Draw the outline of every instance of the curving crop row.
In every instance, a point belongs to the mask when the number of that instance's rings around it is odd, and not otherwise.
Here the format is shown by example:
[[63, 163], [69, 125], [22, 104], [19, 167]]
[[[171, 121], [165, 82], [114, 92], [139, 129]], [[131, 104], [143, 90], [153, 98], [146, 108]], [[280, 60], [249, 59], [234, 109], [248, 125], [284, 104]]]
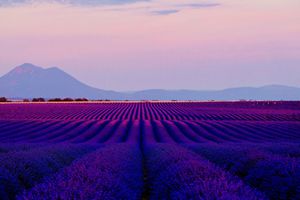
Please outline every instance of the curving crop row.
[[88, 103], [84, 104], [80, 103], [67, 103], [44, 104], [0, 104], [0, 120], [85, 120], [166, 120], [201, 120], [224, 121], [292, 121], [300, 121], [300, 109], [286, 109], [283, 107], [268, 107], [268, 109], [263, 109], [260, 107], [240, 107], [233, 104], [229, 106], [223, 101], [223, 107], [219, 106], [211, 106], [207, 103], [185, 102], [187, 103], [173, 102], [138, 102], [134, 103], [115, 102], [111, 103]]
[[34, 147], [26, 151], [17, 151], [9, 152], [4, 154], [0, 154], [0, 196], [2, 200], [10, 199], [14, 199], [15, 195], [21, 192], [25, 189], [29, 189], [37, 183], [41, 181], [46, 177], [56, 172], [60, 169], [67, 165], [71, 164], [72, 161], [91, 151], [95, 150], [98, 146], [85, 146], [63, 145], [47, 145], [43, 148], [41, 143], [38, 148]]
[[[247, 183], [263, 192], [271, 199], [300, 199], [300, 160], [297, 158], [285, 157], [267, 152], [267, 149], [272, 150], [276, 149], [275, 145], [268, 146], [253, 144], [240, 144], [214, 145], [198, 145], [190, 146], [189, 148], [209, 160], [243, 179]], [[281, 144], [277, 144], [280, 148]], [[299, 153], [299, 145], [297, 150]]]
[[[141, 145], [130, 143], [108, 144], [96, 151], [99, 145], [73, 145], [59, 144], [55, 145], [37, 144], [18, 144], [11, 150], [0, 154], [0, 191], [1, 199], [13, 199], [25, 189], [28, 190], [17, 197], [19, 199], [70, 199], [213, 199], [267, 199], [265, 195], [271, 199], [299, 199], [300, 172], [299, 151], [299, 143], [262, 143], [195, 144], [184, 146], [198, 153], [196, 154], [177, 144], [160, 144], [148, 142], [146, 138], [140, 137]], [[150, 124], [136, 124], [136, 130], [145, 131]], [[0, 147], [7, 148], [9, 144], [1, 144]], [[69, 165], [74, 159], [81, 158]]]
[[[300, 141], [300, 137], [299, 132], [300, 128], [300, 124], [296, 122], [244, 122], [204, 121], [194, 121], [164, 120], [72, 120], [57, 121], [52, 120], [48, 121], [17, 121], [1, 124], [0, 131], [0, 141], [3, 143], [23, 142], [38, 143], [44, 142], [53, 143], [61, 142], [80, 143], [139, 143], [142, 137], [145, 142], [172, 143], [202, 143], [213, 142], [217, 143], [236, 142], [289, 142]], [[149, 128], [142, 128], [144, 126]]]
[[24, 152], [29, 151], [36, 148], [42, 147], [45, 145], [43, 144], [35, 144], [35, 145], [24, 143], [0, 143], [0, 156], [7, 153], [14, 152]]
[[143, 179], [142, 158], [140, 150], [137, 146], [125, 144], [115, 144], [104, 147], [97, 151], [89, 154], [83, 158], [75, 162], [44, 182], [34, 187], [18, 197], [18, 199], [29, 200], [39, 199], [41, 196], [45, 199], [125, 199], [141, 199], [143, 191]]
[[215, 166], [211, 163], [197, 155], [177, 145], [165, 144], [157, 144], [155, 145], [150, 145], [145, 147], [145, 153], [147, 172], [147, 184], [150, 189], [149, 195], [149, 199], [205, 199], [209, 200], [214, 199], [239, 199], [244, 200], [249, 199], [266, 199], [264, 195], [245, 185], [242, 181], [237, 178]]
[[287, 157], [298, 158], [300, 158], [300, 144], [298, 143], [284, 143], [272, 144], [274, 143], [268, 144], [268, 143], [266, 144], [256, 145], [256, 148], [260, 148], [271, 153]]

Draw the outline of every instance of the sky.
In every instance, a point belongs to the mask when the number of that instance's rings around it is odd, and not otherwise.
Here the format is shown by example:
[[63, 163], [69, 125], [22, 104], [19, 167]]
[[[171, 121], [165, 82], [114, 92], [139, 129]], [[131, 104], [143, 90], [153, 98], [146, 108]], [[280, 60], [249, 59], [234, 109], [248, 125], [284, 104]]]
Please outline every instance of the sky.
[[39, 66], [48, 67], [56, 66], [85, 83], [98, 88], [121, 91], [129, 91], [147, 89], [186, 89], [205, 90], [247, 86], [257, 87], [272, 84], [279, 84], [300, 87], [300, 0], [143, 0], [54, 0], [50, 1], [16, 0], [0, 0], [0, 75], [3, 75], [13, 68], [23, 63], [32, 63]]

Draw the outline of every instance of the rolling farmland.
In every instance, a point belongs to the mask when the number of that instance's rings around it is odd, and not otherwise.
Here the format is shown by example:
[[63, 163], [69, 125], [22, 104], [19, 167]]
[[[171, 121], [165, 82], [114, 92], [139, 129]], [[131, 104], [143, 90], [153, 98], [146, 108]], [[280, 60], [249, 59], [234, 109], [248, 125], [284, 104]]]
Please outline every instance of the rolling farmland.
[[116, 143], [114, 142], [137, 143], [143, 142], [150, 143], [191, 143], [214, 142], [220, 143], [225, 142], [294, 142], [300, 140], [300, 103], [293, 103], [296, 105], [263, 105], [263, 103], [256, 105], [247, 105], [247, 103], [189, 103], [185, 102], [179, 103], [161, 102], [157, 103], [149, 102], [136, 103], [116, 102], [110, 103], [96, 103], [74, 104], [70, 103], [30, 104], [4, 104], [0, 105], [0, 138], [2, 142], [24, 142], [35, 143], [40, 142], [55, 143], [59, 142], [82, 143]]
[[300, 102], [169, 102], [157, 101], [123, 102], [108, 101], [106, 102], [70, 103], [10, 103], [0, 104], [0, 195], [2, 199], [200, 199], [300, 199], [300, 159]]

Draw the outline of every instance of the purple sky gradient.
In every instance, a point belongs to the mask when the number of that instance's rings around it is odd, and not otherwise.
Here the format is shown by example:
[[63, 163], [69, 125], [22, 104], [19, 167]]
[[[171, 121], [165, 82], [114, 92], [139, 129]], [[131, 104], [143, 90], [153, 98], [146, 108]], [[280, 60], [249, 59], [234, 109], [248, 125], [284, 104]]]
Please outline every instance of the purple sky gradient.
[[296, 0], [248, 0], [244, 1], [232, 0], [214, 0], [210, 1], [192, 0], [177, 0], [129, 1], [125, 4], [119, 4], [119, 0], [109, 1], [101, 1], [96, 5], [77, 0], [62, 4], [55, 1], [42, 1], [42, 3], [27, 3], [14, 5], [0, 0], [0, 53], [0, 75], [4, 74], [12, 68], [25, 62], [47, 67], [57, 66], [82, 81], [98, 88], [120, 90], [134, 90], [154, 88], [171, 89], [217, 89], [244, 86], [260, 86], [270, 84], [281, 84], [295, 86], [300, 86], [300, 1]]

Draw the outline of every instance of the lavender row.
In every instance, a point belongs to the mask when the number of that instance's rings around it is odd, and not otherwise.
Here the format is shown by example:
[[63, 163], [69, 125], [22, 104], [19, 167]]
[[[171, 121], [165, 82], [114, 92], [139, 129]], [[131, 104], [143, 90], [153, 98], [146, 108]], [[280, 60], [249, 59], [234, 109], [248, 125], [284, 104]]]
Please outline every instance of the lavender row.
[[72, 161], [97, 148], [96, 146], [92, 146], [62, 145], [49, 145], [44, 147], [38, 148], [33, 148], [27, 151], [17, 151], [9, 152], [4, 154], [0, 154], [0, 195], [1, 199], [14, 199], [15, 195], [21, 193], [24, 189], [28, 189], [32, 187], [37, 183], [42, 181], [46, 177], [56, 172], [60, 169], [67, 165], [71, 164]]
[[228, 173], [213, 165], [213, 164], [197, 155], [177, 145], [165, 144], [157, 144], [155, 145], [147, 146], [145, 149], [147, 172], [147, 186], [150, 188], [149, 199], [206, 199], [208, 200], [215, 199], [233, 199], [237, 200], [239, 199], [244, 200], [265, 199], [264, 195], [256, 191], [248, 186], [244, 185], [242, 181]]
[[143, 140], [148, 143], [190, 143], [223, 142], [243, 142], [247, 141], [252, 142], [281, 142], [300, 141], [299, 128], [300, 130], [300, 123], [294, 122], [243, 122], [199, 121], [159, 120], [101, 120], [95, 121], [69, 120], [55, 121], [50, 120], [48, 121], [20, 121], [12, 122], [9, 126], [0, 127], [0, 141], [4, 142], [41, 143], [41, 142], [54, 143], [66, 142], [73, 143], [116, 143], [120, 142], [133, 143], [137, 143]]
[[[282, 142], [273, 143], [267, 142], [263, 142], [265, 143], [238, 143], [234, 144], [234, 148], [239, 150], [240, 152], [243, 148], [244, 151], [251, 149], [259, 152], [259, 151], [284, 157], [299, 158], [300, 158], [300, 144], [297, 142], [288, 142], [290, 143]], [[232, 143], [227, 143], [229, 144], [222, 144], [221, 147], [227, 147], [232, 148]]]
[[300, 158], [300, 144], [298, 143], [270, 143], [272, 144], [266, 143], [268, 144], [258, 145], [254, 145], [258, 148], [260, 148], [271, 153], [283, 156], [295, 158]]
[[[248, 121], [300, 121], [300, 109], [296, 109], [299, 102], [292, 107], [284, 105], [288, 102], [277, 103], [270, 106], [261, 106], [258, 104], [253, 104], [250, 102], [246, 102], [243, 106], [239, 106], [237, 102], [213, 102], [209, 103], [191, 102], [134, 102], [136, 103], [130, 102], [126, 103], [122, 102], [113, 102], [109, 103], [90, 103], [84, 104], [80, 103], [76, 104], [77, 103], [22, 104], [0, 104], [0, 120], [86, 120], [100, 120], [98, 119], [121, 120], [127, 119], [134, 120], [213, 120], [226, 120], [233, 121], [237, 120]], [[269, 102], [261, 102], [265, 103]]]
[[232, 145], [194, 145], [189, 147], [197, 153], [220, 166], [225, 170], [227, 170], [243, 179], [247, 183], [263, 192], [271, 199], [300, 199], [300, 161], [298, 158], [284, 157], [279, 155], [275, 155], [269, 152], [263, 150], [262, 146], [244, 144], [244, 145], [230, 144]]
[[29, 151], [36, 148], [42, 147], [46, 144], [36, 144], [32, 145], [34, 144], [22, 143], [0, 143], [0, 156], [3, 152], [4, 153], [24, 151]]
[[133, 145], [123, 144], [113, 144], [115, 145], [110, 145], [90, 154], [75, 162], [70, 166], [64, 169], [43, 183], [36, 186], [22, 195], [17, 198], [19, 199], [27, 200], [42, 199], [66, 199], [141, 199], [143, 191], [143, 178], [142, 157], [138, 147]]

